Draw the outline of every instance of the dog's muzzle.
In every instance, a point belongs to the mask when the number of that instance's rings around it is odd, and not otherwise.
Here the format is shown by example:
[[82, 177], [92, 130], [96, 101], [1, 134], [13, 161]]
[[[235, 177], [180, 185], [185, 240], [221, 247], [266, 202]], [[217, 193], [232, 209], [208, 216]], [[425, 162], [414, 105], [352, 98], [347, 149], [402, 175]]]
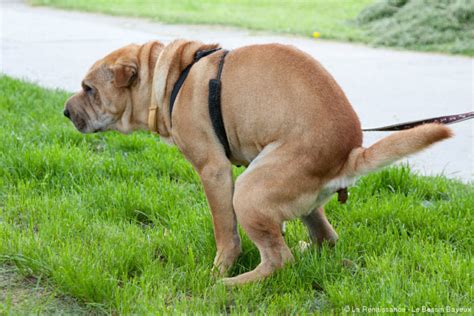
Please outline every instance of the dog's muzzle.
[[68, 117], [66, 118], [70, 119], [70, 113], [68, 109], [66, 108], [63, 113], [65, 117]]

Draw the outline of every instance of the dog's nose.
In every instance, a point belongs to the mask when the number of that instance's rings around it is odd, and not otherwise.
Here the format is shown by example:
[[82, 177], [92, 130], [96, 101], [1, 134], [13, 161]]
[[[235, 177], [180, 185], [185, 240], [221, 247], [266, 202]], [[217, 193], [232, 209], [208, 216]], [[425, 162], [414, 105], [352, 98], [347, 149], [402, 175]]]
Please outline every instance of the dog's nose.
[[68, 118], [70, 118], [70, 113], [68, 109], [65, 109], [63, 113], [65, 117], [66, 116]]

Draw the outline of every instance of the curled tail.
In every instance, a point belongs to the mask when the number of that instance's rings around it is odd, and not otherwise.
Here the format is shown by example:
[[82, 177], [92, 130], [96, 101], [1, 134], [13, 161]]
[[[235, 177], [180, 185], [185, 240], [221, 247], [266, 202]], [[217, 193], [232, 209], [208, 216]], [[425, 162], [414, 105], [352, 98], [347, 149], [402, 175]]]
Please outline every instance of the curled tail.
[[343, 173], [348, 176], [357, 176], [369, 173], [392, 163], [404, 157], [422, 150], [437, 142], [453, 136], [452, 130], [442, 124], [426, 124], [411, 129], [394, 133], [382, 139], [368, 148], [359, 147], [352, 150], [345, 165]]

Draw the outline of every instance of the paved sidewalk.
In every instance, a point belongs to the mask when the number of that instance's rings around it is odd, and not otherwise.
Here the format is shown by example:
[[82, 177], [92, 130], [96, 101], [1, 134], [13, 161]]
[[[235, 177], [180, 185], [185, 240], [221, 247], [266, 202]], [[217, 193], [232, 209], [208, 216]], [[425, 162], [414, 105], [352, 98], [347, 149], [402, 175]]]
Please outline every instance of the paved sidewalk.
[[[131, 42], [142, 43], [156, 38], [166, 43], [177, 38], [197, 39], [207, 42], [218, 42], [228, 49], [255, 43], [279, 42], [296, 46], [317, 58], [333, 75], [343, 88], [358, 114], [364, 127], [371, 127], [448, 114], [472, 111], [474, 94], [473, 79], [474, 64], [472, 58], [368, 48], [364, 46], [293, 37], [211, 26], [164, 25], [143, 20], [64, 11], [54, 9], [29, 7], [17, 1], [0, 0], [1, 41], [0, 56], [0, 71], [11, 76], [31, 80], [45, 87], [56, 87], [72, 91], [79, 89], [81, 79], [93, 62], [113, 50]], [[457, 136], [409, 159], [410, 164], [424, 174], [440, 174], [472, 181], [474, 168], [473, 151], [474, 120], [452, 125]], [[365, 133], [364, 145], [370, 145], [387, 133]]]

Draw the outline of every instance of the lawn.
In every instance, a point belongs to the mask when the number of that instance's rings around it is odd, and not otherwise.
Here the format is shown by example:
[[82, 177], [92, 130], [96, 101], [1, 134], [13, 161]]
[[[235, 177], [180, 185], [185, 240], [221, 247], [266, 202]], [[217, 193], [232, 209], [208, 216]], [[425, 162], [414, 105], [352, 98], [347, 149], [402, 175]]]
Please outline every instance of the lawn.
[[360, 42], [372, 45], [424, 51], [431, 51], [474, 56], [474, 0], [445, 0], [441, 1], [411, 0], [278, 0], [202, 0], [198, 1], [186, 0], [146, 0], [142, 1], [128, 0], [28, 0], [35, 5], [45, 5], [68, 9], [97, 12], [116, 15], [143, 17], [168, 23], [212, 24], [229, 25], [251, 29], [297, 34], [309, 37], [315, 32], [319, 32], [322, 38], [335, 40]]
[[[308, 241], [307, 233], [299, 220], [289, 223], [285, 237], [297, 261], [263, 282], [232, 288], [219, 284], [210, 272], [215, 250], [210, 213], [198, 177], [178, 151], [161, 143], [158, 138], [144, 132], [126, 136], [111, 132], [103, 134], [81, 135], [62, 115], [62, 106], [69, 93], [43, 89], [35, 85], [2, 76], [0, 80], [0, 251], [0, 268], [12, 270], [25, 280], [33, 280], [31, 287], [47, 289], [47, 296], [66, 304], [72, 301], [73, 307], [59, 306], [57, 312], [82, 310], [97, 313], [164, 313], [169, 312], [213, 314], [235, 313], [302, 314], [321, 311], [341, 312], [347, 308], [379, 307], [384, 308], [396, 307], [410, 311], [420, 308], [473, 307], [473, 233], [474, 187], [442, 177], [421, 177], [410, 172], [407, 166], [386, 169], [362, 179], [352, 189], [348, 204], [340, 205], [334, 197], [327, 207], [327, 214], [340, 236], [339, 244], [333, 249], [326, 247], [301, 252], [297, 247], [300, 240]], [[13, 311], [23, 314], [51, 311], [51, 303], [23, 304], [12, 298], [11, 290], [0, 283], [0, 308], [0, 314]], [[232, 271], [233, 275], [252, 269], [259, 262], [258, 251], [244, 235], [242, 256]], [[235, 169], [236, 176], [243, 170]]]
[[198, 1], [186, 0], [146, 0], [142, 1], [128, 0], [28, 0], [35, 5], [45, 5], [77, 10], [99, 12], [116, 15], [144, 17], [168, 23], [211, 24], [229, 25], [256, 30], [266, 30], [311, 36], [315, 31], [320, 32], [322, 38], [350, 41], [367, 41], [368, 37], [355, 24], [354, 20], [358, 13], [366, 6], [375, 0], [313, 0], [309, 1], [295, 0], [202, 0]]

